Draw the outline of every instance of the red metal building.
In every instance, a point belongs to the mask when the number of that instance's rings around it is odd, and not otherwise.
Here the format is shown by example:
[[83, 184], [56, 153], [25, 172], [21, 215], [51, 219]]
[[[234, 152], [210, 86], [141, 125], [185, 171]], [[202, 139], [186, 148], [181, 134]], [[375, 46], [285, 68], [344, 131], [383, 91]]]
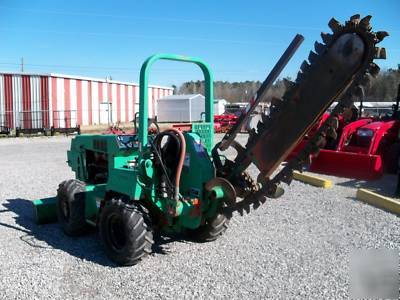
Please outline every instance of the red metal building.
[[[134, 120], [134, 114], [138, 111], [139, 95], [139, 85], [134, 83], [58, 74], [0, 73], [0, 126], [5, 126], [12, 129], [18, 128], [48, 128], [52, 126], [56, 128], [73, 127], [77, 125], [85, 125], [108, 124], [119, 122], [128, 122]], [[173, 94], [173, 89], [169, 87], [157, 86], [149, 86], [149, 117], [155, 116], [156, 111], [157, 99]]]

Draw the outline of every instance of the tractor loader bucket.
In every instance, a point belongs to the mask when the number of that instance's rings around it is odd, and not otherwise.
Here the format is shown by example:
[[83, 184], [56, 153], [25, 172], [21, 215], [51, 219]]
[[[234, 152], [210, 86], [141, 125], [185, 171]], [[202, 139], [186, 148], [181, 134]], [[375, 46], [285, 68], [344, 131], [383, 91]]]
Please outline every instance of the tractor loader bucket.
[[377, 155], [358, 154], [356, 153], [335, 151], [322, 149], [317, 156], [312, 158], [312, 162], [310, 166], [309, 170], [313, 172], [337, 176], [362, 180], [375, 180], [380, 178], [383, 174], [383, 165], [381, 156]]
[[55, 222], [57, 221], [57, 198], [55, 197], [52, 197], [48, 198], [38, 199], [33, 201], [33, 205], [35, 221], [38, 224], [45, 224]]

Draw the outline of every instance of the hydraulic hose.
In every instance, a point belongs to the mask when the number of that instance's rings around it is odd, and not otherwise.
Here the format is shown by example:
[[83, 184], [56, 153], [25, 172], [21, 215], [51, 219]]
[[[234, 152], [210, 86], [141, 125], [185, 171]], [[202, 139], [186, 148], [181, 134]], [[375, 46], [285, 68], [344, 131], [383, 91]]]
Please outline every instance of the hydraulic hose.
[[[161, 150], [161, 142], [164, 136], [168, 136], [173, 139], [178, 143], [179, 152], [177, 156], [178, 164], [176, 165], [175, 180], [174, 199], [179, 201], [179, 195], [180, 179], [185, 157], [186, 149], [186, 143], [182, 132], [174, 128], [169, 128], [157, 135], [155, 139], [155, 149], [158, 154]], [[170, 182], [164, 166], [164, 162], [163, 162], [161, 157], [159, 157], [160, 162], [166, 176], [167, 176], [168, 182]]]
[[165, 131], [171, 131], [176, 133], [180, 139], [181, 143], [179, 158], [179, 161], [177, 167], [175, 179], [175, 200], [179, 201], [179, 195], [180, 179], [185, 157], [186, 149], [186, 144], [185, 139], [181, 131], [175, 128], [170, 128]]

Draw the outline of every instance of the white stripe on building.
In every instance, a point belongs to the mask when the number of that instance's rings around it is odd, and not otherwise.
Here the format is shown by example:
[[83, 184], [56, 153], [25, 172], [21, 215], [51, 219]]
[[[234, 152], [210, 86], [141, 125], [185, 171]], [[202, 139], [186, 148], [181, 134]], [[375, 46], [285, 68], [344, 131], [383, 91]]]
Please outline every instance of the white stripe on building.
[[12, 103], [13, 113], [13, 124], [14, 128], [19, 127], [23, 125], [20, 121], [20, 112], [21, 112], [25, 111], [22, 105], [22, 76], [18, 75], [12, 77], [12, 97], [13, 105]]
[[77, 96], [77, 80], [71, 79], [69, 80], [70, 88], [70, 112], [66, 112], [68, 117], [69, 114], [70, 120], [70, 126], [75, 128], [78, 121], [77, 118], [77, 108], [78, 110], [77, 101], [78, 103]]
[[88, 81], [82, 81], [82, 93], [81, 97], [82, 101], [82, 125], [89, 125], [89, 110], [88, 101], [90, 100], [88, 96]]
[[64, 97], [65, 91], [64, 82], [64, 78], [57, 78], [57, 111], [58, 111], [55, 115], [55, 117], [59, 119], [58, 120], [54, 120], [56, 127], [60, 127], [61, 128], [65, 127], [65, 117], [64, 113], [65, 107], [64, 102], [65, 104]]
[[92, 122], [94, 125], [99, 124], [99, 103], [98, 86], [98, 82], [91, 82], [92, 92], [91, 99], [88, 99], [92, 101]]
[[4, 95], [5, 91], [4, 86], [4, 76], [0, 74], [0, 126], [5, 125], [5, 106]]

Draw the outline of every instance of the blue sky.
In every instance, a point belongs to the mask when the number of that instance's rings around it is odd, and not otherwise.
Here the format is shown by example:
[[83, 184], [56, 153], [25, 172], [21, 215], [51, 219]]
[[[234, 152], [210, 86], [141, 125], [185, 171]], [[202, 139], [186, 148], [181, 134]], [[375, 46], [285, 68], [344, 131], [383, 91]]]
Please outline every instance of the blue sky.
[[[306, 39], [282, 75], [294, 77], [302, 61], [306, 59], [315, 40], [320, 40], [320, 31], [330, 32], [327, 23], [332, 16], [343, 22], [355, 13], [373, 15], [372, 23], [374, 30], [386, 30], [391, 34], [381, 45], [387, 47], [388, 59], [377, 63], [384, 68], [396, 68], [400, 61], [400, 0], [380, 1], [376, 0], [286, 1], [213, 1], [209, 0], [195, 1], [75, 1], [14, 1], [0, 0], [0, 70], [19, 71], [20, 58], [24, 57], [26, 72], [47, 72], [99, 77], [111, 76], [116, 80], [138, 81], [140, 65], [149, 55], [160, 52], [168, 52], [201, 57], [211, 65], [216, 80], [240, 81], [249, 80], [263, 80], [297, 32], [303, 34]], [[179, 84], [187, 80], [203, 79], [201, 73], [194, 65], [171, 62], [156, 62], [150, 78], [151, 83], [166, 85]]]

